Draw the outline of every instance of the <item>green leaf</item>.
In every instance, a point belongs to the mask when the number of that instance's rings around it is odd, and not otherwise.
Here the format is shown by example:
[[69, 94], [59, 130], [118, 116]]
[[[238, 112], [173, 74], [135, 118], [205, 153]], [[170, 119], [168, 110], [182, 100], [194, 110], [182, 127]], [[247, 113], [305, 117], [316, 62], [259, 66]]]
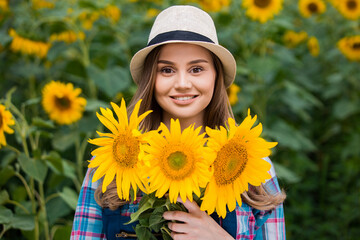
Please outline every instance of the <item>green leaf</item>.
[[30, 215], [13, 215], [12, 219], [10, 224], [12, 228], [24, 230], [29, 231], [34, 229], [35, 227], [35, 225], [34, 216]]
[[76, 207], [78, 199], [78, 195], [75, 191], [70, 188], [66, 187], [64, 187], [63, 192], [60, 192], [59, 194], [62, 199], [74, 210], [76, 210]]
[[156, 238], [151, 232], [148, 228], [143, 227], [139, 225], [136, 225], [135, 231], [137, 236], [137, 239], [142, 240], [157, 240]]
[[26, 200], [27, 196], [27, 192], [24, 186], [22, 185], [20, 185], [18, 186], [11, 191], [12, 200], [14, 200], [18, 202], [22, 202]]
[[[12, 166], [8, 166], [15, 160], [16, 160], [17, 156], [15, 152], [10, 152], [6, 154], [4, 153], [2, 153], [2, 158], [0, 162], [0, 164], [1, 168], [5, 168], [0, 171], [2, 171], [7, 167], [12, 168]], [[0, 174], [0, 176], [3, 176], [3, 174]], [[0, 180], [1, 182], [1, 177]]]
[[32, 120], [32, 125], [36, 126], [36, 127], [52, 129], [56, 127], [55, 126], [54, 123], [50, 120], [45, 120], [39, 117], [34, 117]]
[[271, 81], [275, 75], [282, 66], [282, 65], [278, 60], [274, 58], [269, 56], [268, 57], [264, 57], [258, 58], [260, 57], [252, 56], [248, 61], [248, 66], [250, 70], [263, 79], [267, 81]]
[[[163, 240], [173, 240], [172, 237], [167, 233], [170, 232], [171, 232], [168, 228], [167, 226], [161, 229]], [[165, 231], [164, 228], [167, 229], [168, 232]]]
[[153, 207], [156, 208], [163, 206], [165, 206], [165, 205], [167, 202], [167, 198], [156, 198], [156, 202], [155, 200]]
[[271, 130], [267, 130], [268, 135], [273, 137], [278, 143], [279, 141], [279, 146], [285, 147], [289, 147], [291, 149], [295, 150], [308, 151], [312, 151], [316, 149], [316, 147], [312, 141], [308, 138], [300, 131], [299, 131], [294, 127], [282, 120], [278, 120], [273, 126]]
[[76, 137], [77, 139], [78, 133], [75, 131], [68, 133], [64, 133], [60, 131], [55, 134], [55, 135], [52, 142], [52, 146], [57, 150], [62, 151], [64, 151], [74, 144]]
[[6, 224], [10, 223], [10, 222], [12, 218], [13, 214], [11, 210], [6, 208], [2, 206], [0, 206], [0, 224]]
[[0, 193], [0, 205], [1, 205], [7, 201], [9, 200], [9, 195], [7, 191], [6, 190], [2, 190]]
[[0, 174], [1, 178], [0, 176], [0, 187], [7, 183], [8, 179], [10, 179], [13, 175], [14, 177], [15, 172], [12, 166], [6, 166], [5, 168], [1, 169]]
[[79, 126], [79, 128], [78, 128], [80, 132], [86, 132], [95, 133], [98, 129], [99, 131], [98, 126], [100, 125], [100, 121], [99, 120], [95, 114], [91, 114], [90, 116], [85, 116], [79, 120], [78, 124]]
[[276, 163], [273, 162], [276, 173], [279, 178], [283, 179], [289, 183], [296, 183], [300, 181], [300, 179], [297, 175], [296, 173], [280, 164]]
[[61, 157], [57, 152], [53, 151], [51, 151], [50, 154], [46, 155], [44, 158], [44, 160], [46, 160], [48, 165], [52, 170], [58, 174], [62, 174], [64, 172], [63, 161]]
[[109, 69], [103, 70], [100, 69], [94, 65], [90, 65], [87, 70], [88, 74], [90, 77], [101, 91], [102, 91], [106, 94], [111, 97], [113, 97], [118, 93], [125, 90], [129, 87], [131, 83], [130, 76], [128, 72], [129, 71], [124, 68], [118, 67], [114, 67]]
[[341, 99], [340, 101], [336, 102], [334, 107], [333, 114], [335, 118], [341, 120], [345, 119], [354, 114], [358, 112], [359, 112], [359, 102], [346, 99]]
[[8, 44], [7, 43], [11, 41], [12, 39], [12, 38], [7, 32], [3, 31], [1, 31], [0, 34], [0, 45], [4, 46]]
[[95, 99], [88, 99], [87, 102], [85, 109], [87, 111], [99, 111], [100, 107], [105, 108], [109, 108], [110, 106], [109, 104], [103, 101]]
[[24, 172], [35, 179], [40, 182], [43, 182], [45, 179], [47, 172], [48, 168], [46, 164], [43, 160], [37, 159], [39, 160], [35, 160], [26, 156], [24, 153], [21, 153], [18, 158], [19, 163]]
[[296, 64], [297, 66], [301, 66], [302, 64], [299, 60], [295, 58], [294, 53], [294, 52], [286, 48], [282, 47], [278, 47], [274, 53], [274, 56], [281, 61], [287, 64]]
[[57, 58], [64, 55], [69, 48], [68, 44], [67, 44], [63, 42], [54, 42], [48, 52], [47, 57], [48, 60], [52, 62], [53, 61]]
[[27, 100], [22, 104], [25, 106], [31, 105], [38, 104], [41, 102], [41, 98], [39, 97], [35, 98], [32, 98]]
[[68, 160], [64, 160], [63, 158], [62, 164], [63, 162], [64, 175], [69, 178], [72, 179], [76, 179], [77, 177], [75, 171], [76, 173], [76, 168], [74, 163], [73, 163]]
[[166, 220], [162, 217], [164, 212], [166, 211], [166, 208], [164, 207], [157, 207], [159, 208], [155, 208], [155, 209], [151, 215], [149, 219], [149, 225], [150, 229], [151, 229], [156, 232], [159, 232], [161, 227], [162, 227], [167, 220]]
[[154, 197], [156, 196], [152, 193], [153, 194], [146, 194], [143, 196], [142, 197], [139, 203], [139, 209], [142, 208], [143, 205], [147, 202], [150, 197], [156, 198]]
[[142, 213], [138, 220], [139, 220], [139, 224], [142, 226], [147, 227], [149, 227], [149, 220], [152, 213], [151, 210], [153, 209], [149, 209], [149, 210]]
[[57, 240], [70, 239], [71, 236], [72, 226], [62, 226], [57, 228], [54, 234], [54, 238], [52, 239]]
[[66, 216], [72, 213], [73, 213], [73, 211], [68, 205], [61, 197], [57, 197], [59, 198], [54, 198], [47, 202], [46, 205], [47, 215], [49, 222], [49, 224], [50, 226], [54, 224], [60, 219], [62, 219]]
[[139, 209], [134, 213], [132, 213], [130, 217], [132, 219], [128, 222], [124, 224], [129, 224], [134, 222], [138, 220], [140, 215], [147, 210], [153, 207], [155, 200], [154, 198], [149, 198], [144, 201], [141, 198], [140, 202], [143, 201], [143, 203], [140, 208], [140, 204], [139, 206]]

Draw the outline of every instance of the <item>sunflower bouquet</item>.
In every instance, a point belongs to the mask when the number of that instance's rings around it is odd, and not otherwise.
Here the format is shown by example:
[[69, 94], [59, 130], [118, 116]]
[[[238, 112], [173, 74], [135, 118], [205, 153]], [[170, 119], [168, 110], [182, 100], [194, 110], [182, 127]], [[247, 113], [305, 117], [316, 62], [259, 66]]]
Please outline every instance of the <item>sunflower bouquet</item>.
[[213, 129], [206, 127], [206, 132], [201, 133], [201, 127], [195, 128], [193, 124], [182, 131], [179, 120], [171, 119], [169, 129], [165, 124], [161, 123], [158, 129], [146, 132], [142, 132], [139, 128], [139, 124], [151, 111], [138, 116], [141, 100], [137, 103], [128, 121], [125, 102], [123, 99], [120, 107], [113, 103], [111, 104], [119, 120], [115, 119], [110, 109], [101, 109], [102, 115], [97, 114], [98, 118], [112, 133], [98, 133], [100, 137], [88, 142], [100, 146], [91, 153], [97, 157], [90, 161], [89, 168], [96, 168], [93, 178], [95, 182], [104, 176], [102, 189], [104, 193], [108, 185], [116, 177], [117, 192], [120, 199], [135, 200], [139, 188], [143, 193], [137, 211], [131, 215], [130, 223], [138, 221], [135, 231], [139, 239], [156, 239], [152, 233], [161, 233], [164, 239], [171, 239], [170, 231], [167, 227], [166, 221], [162, 216], [163, 212], [175, 210], [187, 211], [181, 203], [176, 203], [179, 196], [183, 202], [187, 200], [197, 202], [201, 210], [206, 211], [210, 215], [215, 211], [220, 217], [226, 218], [227, 209], [232, 212], [237, 205], [242, 206], [241, 194], [248, 189], [248, 185], [258, 186], [271, 177], [269, 172], [271, 165], [262, 159], [270, 155], [270, 149], [278, 143], [272, 142], [266, 142], [260, 135], [262, 131], [261, 123], [254, 127], [257, 117], [251, 117], [250, 113], [238, 127], [233, 119], [229, 118], [226, 128]]

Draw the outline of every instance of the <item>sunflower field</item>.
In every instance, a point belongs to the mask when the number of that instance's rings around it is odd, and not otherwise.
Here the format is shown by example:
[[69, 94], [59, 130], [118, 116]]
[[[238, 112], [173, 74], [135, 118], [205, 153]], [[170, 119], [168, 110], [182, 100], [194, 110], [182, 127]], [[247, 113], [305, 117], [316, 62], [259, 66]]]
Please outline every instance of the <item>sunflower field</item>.
[[96, 132], [105, 130], [95, 115], [101, 107], [110, 107], [110, 102], [120, 103], [122, 98], [129, 102], [136, 89], [129, 71], [129, 63], [132, 55], [145, 46], [154, 17], [162, 10], [173, 4], [187, 4], [197, 6], [208, 12], [214, 19], [220, 43], [232, 52], [237, 62], [237, 76], [235, 82], [228, 90], [229, 98], [238, 123], [246, 117], [248, 107], [264, 125], [263, 138], [278, 142], [271, 155], [281, 185], [287, 193], [285, 205], [287, 239], [357, 239], [360, 234], [360, 86], [360, 0], [118, 0], [0, 0], [0, 239], [69, 239], [79, 191], [94, 147], [87, 141], [97, 136]]

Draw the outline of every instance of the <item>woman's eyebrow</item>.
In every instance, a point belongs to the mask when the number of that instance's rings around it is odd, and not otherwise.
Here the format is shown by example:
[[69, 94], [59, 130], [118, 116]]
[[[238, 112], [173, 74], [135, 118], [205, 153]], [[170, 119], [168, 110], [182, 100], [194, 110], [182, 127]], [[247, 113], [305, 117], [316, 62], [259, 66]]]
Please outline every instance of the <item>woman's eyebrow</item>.
[[170, 65], [174, 65], [174, 63], [170, 61], [166, 60], [158, 60], [158, 64], [161, 63]]
[[[195, 59], [197, 60], [193, 60], [188, 63], [188, 65], [192, 64], [203, 63], [208, 63], [208, 61], [204, 59]], [[176, 63], [166, 60], [158, 60], [158, 64], [161, 63], [166, 64], [173, 65]]]
[[190, 64], [204, 63], [208, 63], [208, 61], [204, 59], [198, 59], [196, 60], [191, 61], [187, 64], [191, 65]]

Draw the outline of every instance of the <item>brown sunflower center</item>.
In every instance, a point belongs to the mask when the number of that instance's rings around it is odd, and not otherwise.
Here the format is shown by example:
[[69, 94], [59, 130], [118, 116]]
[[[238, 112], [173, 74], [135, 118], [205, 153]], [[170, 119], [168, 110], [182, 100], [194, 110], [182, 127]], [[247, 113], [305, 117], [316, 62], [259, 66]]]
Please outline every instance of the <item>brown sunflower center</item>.
[[127, 168], [134, 168], [138, 160], [139, 151], [139, 142], [136, 138], [132, 137], [130, 137], [124, 134], [121, 134], [115, 138], [113, 145], [113, 156], [117, 163], [122, 167]]
[[160, 164], [160, 165], [165, 176], [173, 180], [181, 180], [191, 175], [191, 174], [194, 170], [194, 162], [191, 157], [182, 151], [174, 151], [169, 154], [170, 153], [166, 153], [165, 152], [164, 159]]
[[244, 170], [246, 166], [248, 160], [248, 156], [247, 152], [246, 147], [240, 144], [237, 144], [234, 140], [230, 140], [228, 143], [221, 148], [217, 155], [217, 157], [214, 162], [214, 175], [217, 185], [225, 185], [233, 183], [241, 174]]
[[62, 110], [66, 110], [70, 108], [71, 104], [71, 102], [69, 98], [65, 96], [61, 97], [55, 97], [55, 104], [58, 109]]
[[[360, 50], [360, 42], [357, 42], [353, 44], [352, 48], [356, 50]], [[0, 117], [0, 128], [1, 126], [1, 115]]]
[[269, 6], [272, 1], [273, 0], [254, 0], [254, 3], [257, 7], [262, 8], [267, 8]]
[[352, 10], [357, 9], [357, 2], [353, 0], [350, 0], [346, 2], [346, 5], [349, 10]]
[[314, 3], [310, 3], [308, 6], [308, 10], [312, 13], [317, 13], [319, 10], [318, 5]]
[[179, 170], [183, 168], [186, 164], [187, 162], [187, 158], [185, 154], [179, 151], [177, 151], [172, 153], [167, 157], [168, 163], [170, 167], [171, 168], [175, 170]]

